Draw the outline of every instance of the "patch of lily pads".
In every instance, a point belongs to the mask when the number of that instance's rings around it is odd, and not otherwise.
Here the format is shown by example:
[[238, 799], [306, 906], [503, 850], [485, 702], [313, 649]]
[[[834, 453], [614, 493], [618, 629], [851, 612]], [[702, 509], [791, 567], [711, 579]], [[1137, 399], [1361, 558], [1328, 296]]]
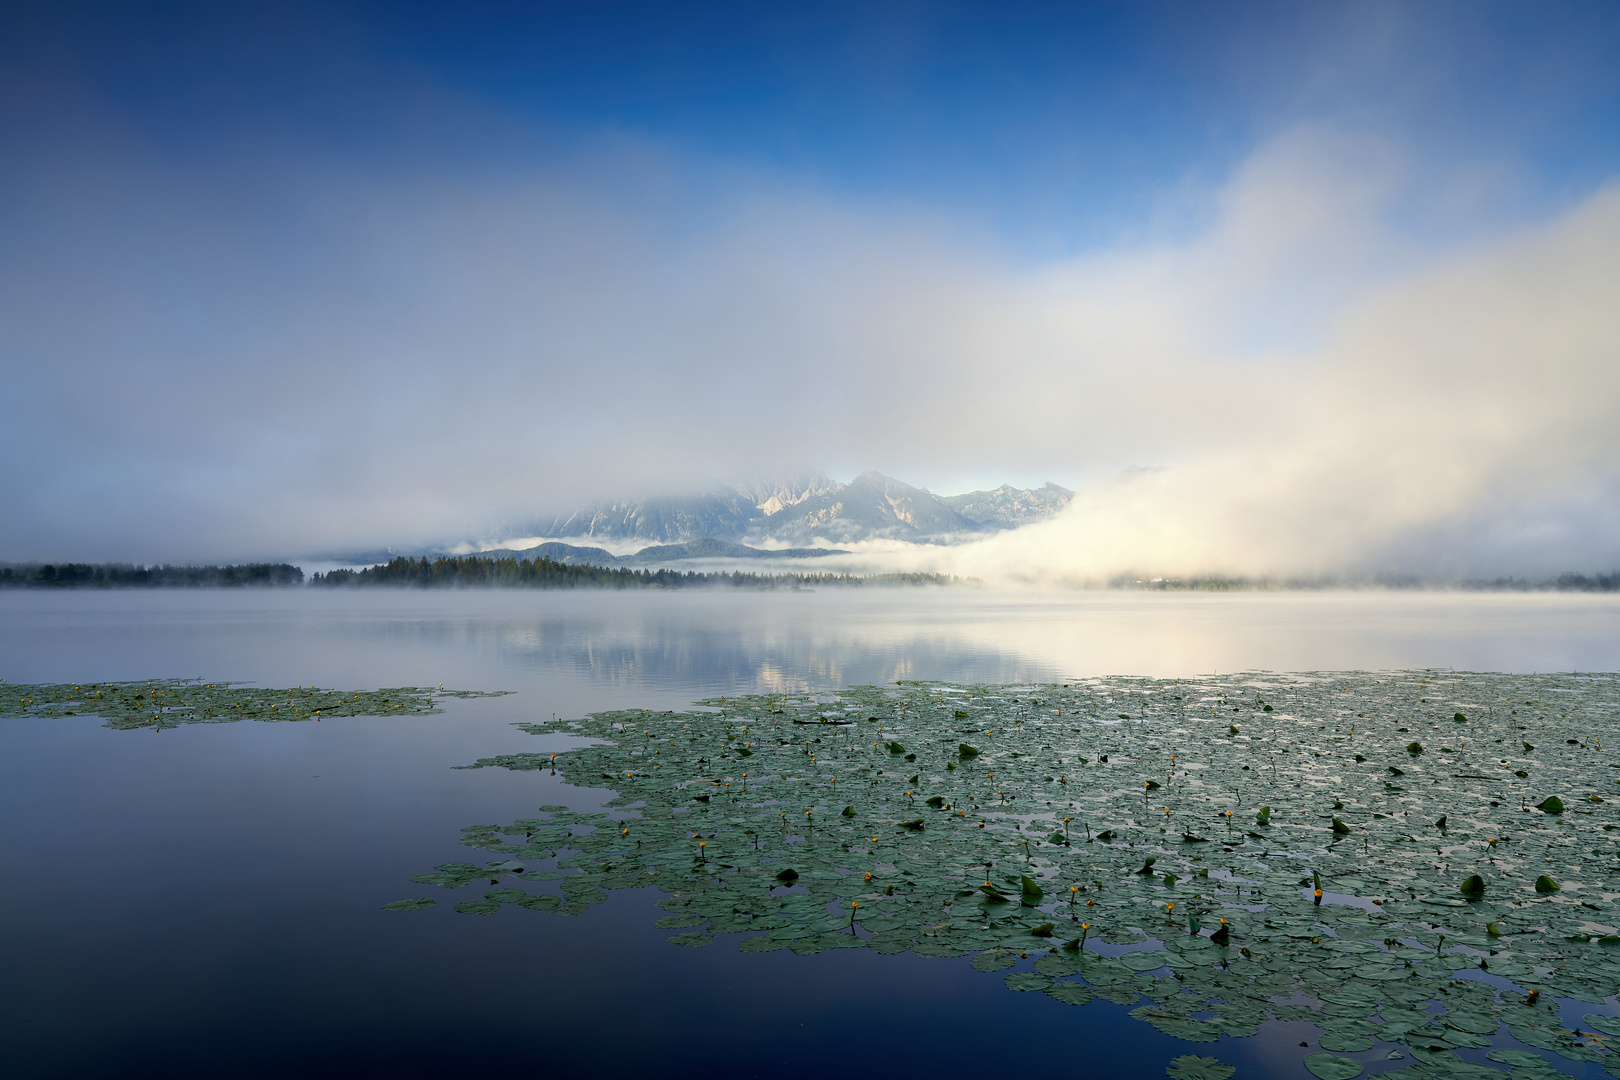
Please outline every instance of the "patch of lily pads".
[[[743, 951], [855, 949], [970, 957], [981, 971], [1004, 970], [1008, 988], [1079, 1006], [1097, 997], [1134, 1007], [1131, 1016], [1190, 1043], [1254, 1035], [1267, 1020], [1312, 1022], [1326, 1034], [1303, 1066], [1318, 1077], [1355, 1077], [1375, 1040], [1405, 1048], [1403, 1078], [1503, 1073], [1457, 1054], [1512, 1038], [1542, 1063], [1494, 1057], [1522, 1080], [1560, 1059], [1616, 1067], [1614, 996], [1620, 985], [1620, 758], [1603, 741], [1620, 738], [1620, 684], [1614, 676], [1541, 676], [1408, 672], [1237, 676], [1194, 680], [1098, 679], [1042, 687], [903, 683], [820, 696], [768, 695], [703, 700], [685, 712], [615, 711], [520, 728], [588, 737], [593, 743], [557, 754], [514, 753], [465, 766], [552, 770], [576, 786], [612, 788], [618, 795], [595, 814], [546, 805], [535, 818], [466, 828], [461, 842], [496, 857], [492, 862], [447, 864], [412, 880], [452, 889], [508, 885], [456, 908], [471, 912], [547, 897], [557, 913], [578, 914], [616, 888], [660, 886], [676, 944], [697, 947], [739, 933]], [[1192, 1055], [1173, 1062], [1169, 1074], [1195, 1080], [1230, 1068]], [[1601, 1007], [1575, 1029], [1560, 1022], [1559, 999]], [[534, 893], [517, 885], [561, 873], [560, 892]]]
[[283, 689], [189, 680], [163, 679], [150, 681], [73, 684], [14, 684], [0, 681], [0, 718], [97, 716], [106, 720], [105, 726], [119, 730], [172, 728], [184, 724], [237, 722], [243, 720], [275, 722], [315, 720], [354, 716], [428, 715], [442, 713], [435, 703], [440, 699], [500, 696], [507, 692], [446, 691], [441, 688], [405, 687], [363, 691], [299, 687]]

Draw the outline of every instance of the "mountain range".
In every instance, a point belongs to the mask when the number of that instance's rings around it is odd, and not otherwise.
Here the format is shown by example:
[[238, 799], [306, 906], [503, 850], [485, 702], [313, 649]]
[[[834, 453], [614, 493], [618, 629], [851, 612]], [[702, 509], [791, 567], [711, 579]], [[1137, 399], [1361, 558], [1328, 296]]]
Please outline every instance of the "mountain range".
[[477, 552], [480, 557], [533, 559], [541, 557], [569, 565], [590, 565], [610, 567], [655, 567], [678, 561], [701, 559], [799, 559], [849, 554], [847, 550], [827, 547], [762, 549], [727, 541], [706, 538], [682, 543], [652, 545], [625, 556], [615, 556], [604, 548], [549, 542], [522, 549], [502, 548]]
[[[1074, 493], [1050, 482], [1037, 489], [1015, 489], [1009, 485], [944, 498], [876, 472], [865, 472], [847, 484], [833, 481], [817, 470], [795, 476], [729, 484], [703, 494], [596, 503], [536, 523], [531, 535], [618, 542], [643, 540], [668, 545], [719, 540], [736, 544], [837, 544], [880, 538], [934, 544], [1016, 527], [1050, 518], [1067, 506]], [[539, 548], [528, 548], [526, 554], [544, 554]], [[663, 558], [704, 556], [664, 554]]]

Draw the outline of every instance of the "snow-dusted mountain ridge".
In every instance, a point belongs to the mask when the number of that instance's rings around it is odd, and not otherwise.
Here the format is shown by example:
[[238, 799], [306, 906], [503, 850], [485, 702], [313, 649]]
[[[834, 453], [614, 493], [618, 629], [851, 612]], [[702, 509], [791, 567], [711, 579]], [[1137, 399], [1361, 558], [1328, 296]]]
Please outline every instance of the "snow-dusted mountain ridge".
[[668, 544], [710, 539], [774, 546], [850, 543], [870, 539], [890, 539], [933, 544], [1051, 518], [1068, 504], [1073, 492], [1050, 483], [1032, 490], [1003, 487], [942, 498], [877, 472], [865, 472], [846, 485], [832, 480], [817, 470], [791, 476], [762, 478], [729, 484], [697, 495], [620, 500], [593, 504], [536, 522], [532, 535], [552, 538], [625, 542], [638, 540]]

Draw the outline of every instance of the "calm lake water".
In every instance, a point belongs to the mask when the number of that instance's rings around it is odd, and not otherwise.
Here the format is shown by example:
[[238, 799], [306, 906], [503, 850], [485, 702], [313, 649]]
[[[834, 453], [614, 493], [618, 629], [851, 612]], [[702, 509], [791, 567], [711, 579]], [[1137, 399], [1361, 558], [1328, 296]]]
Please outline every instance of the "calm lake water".
[[0, 721], [1, 1072], [15, 1076], [424, 1075], [492, 1067], [670, 1075], [818, 1076], [837, 1071], [1063, 1070], [1082, 1075], [1161, 1077], [1172, 1056], [1213, 1054], [1249, 1075], [1299, 1076], [1310, 1028], [1274, 1023], [1255, 1037], [1194, 1046], [1155, 1032], [1101, 999], [1079, 1009], [1038, 994], [1016, 994], [963, 960], [837, 952], [740, 954], [728, 938], [694, 951], [667, 943], [654, 890], [626, 891], [574, 918], [506, 907], [494, 917], [380, 911], [382, 903], [435, 891], [407, 880], [437, 864], [480, 856], [457, 843], [463, 826], [530, 816], [541, 803], [595, 809], [609, 792], [567, 787], [546, 773], [451, 769], [480, 757], [563, 746], [513, 729], [514, 722], [629, 705], [675, 709], [710, 693], [811, 690], [916, 678], [984, 682], [1053, 681], [1080, 675], [1424, 668], [1534, 672], [1620, 670], [1620, 597], [1421, 593], [1025, 596], [958, 591], [748, 594], [297, 592], [0, 593], [0, 678], [17, 683], [178, 677], [360, 688], [406, 685], [517, 691], [511, 697], [449, 702], [443, 716], [109, 731], [93, 718]]

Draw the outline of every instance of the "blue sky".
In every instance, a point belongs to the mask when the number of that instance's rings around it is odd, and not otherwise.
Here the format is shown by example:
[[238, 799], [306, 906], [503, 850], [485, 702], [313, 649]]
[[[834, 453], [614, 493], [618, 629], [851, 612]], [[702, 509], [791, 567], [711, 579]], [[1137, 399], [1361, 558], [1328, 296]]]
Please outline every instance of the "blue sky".
[[[1238, 451], [1220, 410], [1327, 408], [1372, 377], [1344, 343], [1424, 288], [1593, 213], [1620, 167], [1620, 9], [1606, 3], [924, 4], [195, 4], [12, 4], [0, 9], [0, 191], [16, 216], [0, 238], [0, 372], [11, 387], [0, 449], [30, 466], [0, 482], [14, 513], [0, 529], [0, 558], [220, 558], [466, 537], [577, 497], [805, 463], [845, 476], [872, 467], [946, 491], [1001, 482], [1096, 484], [1137, 463], [1269, 473], [1280, 460], [1349, 468], [1320, 445]], [[1477, 514], [1524, 514], [1544, 524], [1468, 557], [1481, 568], [1620, 559], [1606, 516], [1610, 448], [1583, 443], [1530, 479], [1506, 465], [1473, 478], [1472, 500], [1400, 517], [1333, 559], [1427, 566]], [[1579, 378], [1602, 352], [1569, 344], [1563, 374]], [[459, 481], [446, 462], [481, 464], [480, 482]], [[1164, 556], [1230, 562], [1226, 550]]]
[[[1198, 226], [1200, 197], [1268, 136], [1308, 121], [1380, 132], [1409, 146], [1436, 177], [1465, 167], [1498, 167], [1512, 174], [1493, 211], [1505, 215], [1539, 214], [1578, 198], [1612, 175], [1620, 152], [1620, 14], [1610, 3], [1456, 3], [818, 4], [467, 4], [35, 5], [9, 20], [30, 29], [7, 50], [12, 64], [40, 62], [44, 81], [76, 82], [135, 136], [173, 154], [206, 154], [258, 139], [395, 167], [494, 166], [556, 155], [608, 131], [645, 137], [696, 159], [779, 173], [849, 198], [937, 206], [1035, 256], [1068, 253], [1166, 228]], [[461, 111], [487, 110], [485, 131], [464, 131]], [[1412, 223], [1444, 232], [1445, 222]]]

